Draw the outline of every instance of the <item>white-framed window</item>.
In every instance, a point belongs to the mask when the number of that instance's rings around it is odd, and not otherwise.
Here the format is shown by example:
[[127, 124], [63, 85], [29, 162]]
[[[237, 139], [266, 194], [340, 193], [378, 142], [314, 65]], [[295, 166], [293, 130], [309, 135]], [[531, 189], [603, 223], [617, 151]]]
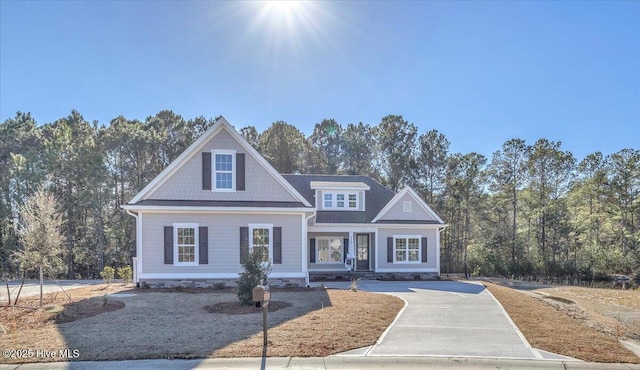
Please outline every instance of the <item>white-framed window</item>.
[[410, 201], [403, 201], [403, 212], [406, 213], [410, 213], [412, 210], [412, 202]]
[[341, 263], [344, 261], [343, 256], [343, 237], [317, 237], [316, 240], [316, 263]]
[[212, 181], [213, 185], [211, 190], [215, 191], [235, 191], [235, 176], [236, 166], [235, 159], [236, 151], [230, 150], [213, 150], [212, 153], [213, 162]]
[[195, 223], [173, 223], [173, 230], [174, 260], [174, 265], [179, 266], [197, 266], [199, 263], [199, 232], [198, 234], [199, 224]]
[[323, 197], [324, 199], [324, 208], [333, 208], [333, 194], [331, 193], [324, 193]]
[[350, 193], [348, 196], [348, 208], [357, 208], [357, 194], [353, 193]]
[[323, 208], [325, 209], [348, 210], [358, 210], [358, 193], [344, 192], [323, 192], [323, 201], [324, 199]]
[[394, 248], [394, 263], [421, 263], [421, 236], [405, 235], [400, 235], [398, 236], [393, 236]]
[[256, 250], [256, 253], [261, 253], [261, 262], [266, 263], [273, 259], [273, 243], [272, 239], [273, 231], [273, 224], [249, 224], [249, 252]]

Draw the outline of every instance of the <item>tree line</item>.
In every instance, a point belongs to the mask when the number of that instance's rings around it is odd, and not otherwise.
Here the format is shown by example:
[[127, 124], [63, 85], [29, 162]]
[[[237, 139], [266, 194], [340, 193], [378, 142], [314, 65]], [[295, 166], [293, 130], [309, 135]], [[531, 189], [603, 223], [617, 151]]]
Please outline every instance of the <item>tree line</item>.
[[[417, 127], [399, 115], [387, 115], [378, 124], [351, 123], [344, 126], [330, 118], [317, 123], [308, 137], [293, 125], [278, 120], [261, 133], [252, 125], [240, 129], [240, 134], [281, 173], [303, 173], [369, 175], [396, 192], [408, 184], [450, 225], [442, 234], [441, 272], [466, 272], [485, 275], [564, 276], [595, 278], [611, 274], [639, 274], [640, 268], [640, 151], [629, 147], [608, 155], [596, 151], [579, 161], [558, 142], [542, 138], [531, 144], [517, 138], [509, 140], [488, 157], [479, 153], [450, 153], [450, 141], [437, 130], [420, 133]], [[0, 123], [0, 262], [4, 276], [14, 277], [22, 274], [13, 256], [23, 248], [20, 236], [20, 208], [42, 183], [56, 197], [63, 220], [63, 255], [65, 263], [56, 271], [67, 278], [97, 278], [103, 267], [128, 265], [135, 254], [135, 221], [120, 208], [216, 121], [202, 117], [186, 119], [166, 109], [141, 121], [119, 116], [106, 125], [86, 121], [77, 111], [52, 123], [40, 125], [26, 112]]]

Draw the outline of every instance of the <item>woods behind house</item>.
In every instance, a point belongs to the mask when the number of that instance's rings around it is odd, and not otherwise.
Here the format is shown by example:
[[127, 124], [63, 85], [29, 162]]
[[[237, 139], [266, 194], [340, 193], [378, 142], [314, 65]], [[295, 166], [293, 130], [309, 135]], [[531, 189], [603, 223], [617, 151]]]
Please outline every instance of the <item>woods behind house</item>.
[[[329, 118], [319, 122], [308, 137], [293, 125], [278, 120], [262, 133], [252, 126], [240, 129], [241, 134], [281, 173], [356, 174], [369, 175], [396, 192], [406, 185], [413, 187], [450, 226], [442, 234], [442, 272], [465, 272], [487, 275], [561, 276], [590, 279], [612, 274], [640, 274], [640, 149], [622, 148], [616, 153], [593, 153], [577, 159], [559, 143], [542, 138], [530, 143], [514, 137], [492, 153], [451, 153], [449, 140], [439, 131], [419, 132], [416, 126], [397, 115], [388, 115], [374, 125], [362, 123], [341, 124]], [[75, 110], [70, 115], [51, 123], [39, 124], [26, 112], [0, 123], [0, 263], [4, 277], [16, 277], [23, 274], [14, 256], [25, 247], [19, 232], [24, 222], [20, 217], [20, 209], [42, 184], [56, 197], [62, 220], [62, 256], [64, 263], [60, 278], [97, 278], [103, 267], [128, 265], [135, 254], [135, 221], [120, 208], [214, 123], [215, 119], [201, 117], [186, 119], [170, 111], [163, 111], [142, 121], [117, 117], [107, 125], [87, 121]]]

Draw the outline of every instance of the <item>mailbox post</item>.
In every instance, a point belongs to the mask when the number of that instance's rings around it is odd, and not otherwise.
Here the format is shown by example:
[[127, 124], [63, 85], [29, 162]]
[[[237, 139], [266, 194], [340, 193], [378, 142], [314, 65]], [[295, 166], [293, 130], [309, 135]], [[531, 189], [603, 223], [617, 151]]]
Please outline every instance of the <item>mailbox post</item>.
[[270, 297], [270, 292], [268, 284], [267, 286], [261, 284], [255, 287], [252, 292], [252, 298], [258, 308], [262, 307], [263, 311], [263, 345], [267, 347], [267, 335], [268, 327], [267, 323], [268, 319], [268, 308]]

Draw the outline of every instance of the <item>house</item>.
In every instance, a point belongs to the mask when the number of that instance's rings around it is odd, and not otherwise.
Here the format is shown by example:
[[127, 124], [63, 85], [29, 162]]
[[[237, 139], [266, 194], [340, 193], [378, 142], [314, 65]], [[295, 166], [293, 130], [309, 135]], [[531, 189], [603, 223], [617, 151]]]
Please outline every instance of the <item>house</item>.
[[136, 257], [134, 261], [134, 279], [138, 284], [152, 286], [209, 286], [221, 282], [233, 284], [242, 270], [241, 260], [250, 250], [259, 249], [265, 261], [272, 261], [269, 283], [306, 285], [313, 274], [345, 274], [348, 263], [357, 272], [413, 276], [438, 277], [440, 272], [440, 233], [446, 226], [442, 219], [409, 187], [395, 194], [373, 179], [365, 176], [280, 175], [225, 119], [221, 118], [122, 208], [136, 219]]

